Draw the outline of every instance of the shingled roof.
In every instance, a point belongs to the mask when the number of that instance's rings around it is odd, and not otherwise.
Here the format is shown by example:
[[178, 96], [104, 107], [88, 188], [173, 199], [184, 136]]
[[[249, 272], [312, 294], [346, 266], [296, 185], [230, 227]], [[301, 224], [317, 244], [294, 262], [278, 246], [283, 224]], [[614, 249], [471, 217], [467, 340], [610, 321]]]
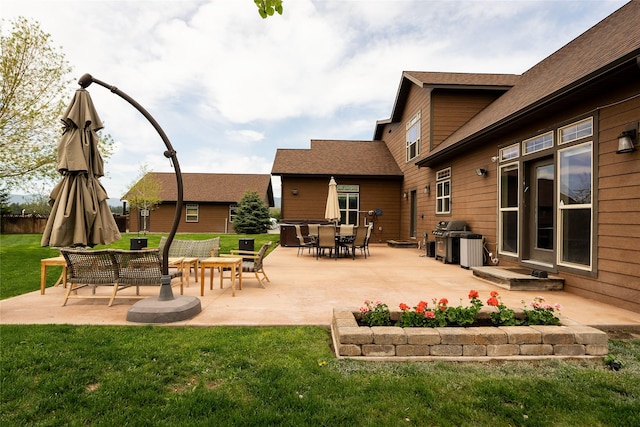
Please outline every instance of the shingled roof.
[[396, 176], [401, 177], [402, 173], [386, 145], [381, 141], [316, 140], [311, 140], [310, 149], [277, 149], [272, 171], [272, 175], [308, 175], [375, 176]]
[[[256, 191], [270, 206], [274, 205], [273, 193], [271, 183], [271, 176], [267, 174], [220, 174], [198, 173], [182, 173], [183, 189], [183, 202], [192, 202], [233, 203], [239, 202], [246, 191]], [[161, 184], [162, 189], [160, 198], [165, 202], [175, 202], [177, 198], [177, 186], [175, 173], [168, 173], [150, 172]], [[122, 198], [126, 200], [126, 195]]]
[[512, 74], [489, 74], [467, 73], [430, 72], [408, 71], [403, 71], [401, 79], [392, 110], [391, 116], [389, 119], [377, 121], [373, 139], [378, 140], [382, 139], [382, 133], [384, 125], [393, 122], [397, 122], [401, 119], [405, 104], [410, 90], [413, 84], [422, 88], [453, 89], [467, 89], [482, 90], [505, 91], [509, 90], [518, 80], [520, 76]]
[[533, 67], [522, 75], [511, 89], [469, 121], [417, 164], [428, 166], [431, 162], [449, 154], [474, 138], [491, 131], [512, 120], [546, 104], [568, 92], [588, 83], [598, 76], [610, 71], [624, 63], [634, 59], [640, 55], [640, 2], [632, 1]]

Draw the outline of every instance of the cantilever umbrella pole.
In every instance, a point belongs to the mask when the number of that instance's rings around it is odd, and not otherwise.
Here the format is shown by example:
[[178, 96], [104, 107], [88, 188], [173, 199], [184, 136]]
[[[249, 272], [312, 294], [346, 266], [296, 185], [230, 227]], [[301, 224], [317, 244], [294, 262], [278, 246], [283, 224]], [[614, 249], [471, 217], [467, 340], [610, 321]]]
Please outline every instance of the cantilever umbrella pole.
[[165, 144], [167, 149], [164, 153], [165, 157], [170, 158], [175, 169], [177, 185], [177, 196], [176, 211], [173, 223], [165, 245], [163, 249], [161, 285], [159, 299], [161, 301], [172, 300], [174, 298], [171, 286], [171, 279], [168, 273], [168, 257], [169, 249], [177, 230], [182, 209], [183, 197], [183, 185], [181, 173], [175, 150], [173, 148], [167, 136], [155, 119], [136, 101], [116, 87], [94, 78], [88, 73], [82, 76], [78, 82], [82, 88], [86, 88], [93, 83], [103, 86], [127, 101], [139, 111], [153, 126], [159, 134]]

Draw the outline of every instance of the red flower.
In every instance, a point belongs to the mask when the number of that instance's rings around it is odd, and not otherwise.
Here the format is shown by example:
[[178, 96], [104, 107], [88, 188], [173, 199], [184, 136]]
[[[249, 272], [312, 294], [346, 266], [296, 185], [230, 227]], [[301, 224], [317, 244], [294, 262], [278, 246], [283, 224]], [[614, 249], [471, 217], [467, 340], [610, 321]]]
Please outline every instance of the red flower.
[[404, 303], [401, 303], [399, 306], [399, 307], [402, 311], [406, 311], [409, 310], [409, 306]]
[[447, 306], [448, 304], [448, 300], [446, 298], [442, 298], [438, 301], [438, 305], [443, 306]]
[[496, 291], [491, 291], [490, 296], [492, 297], [496, 297], [498, 296], [498, 292]]
[[471, 290], [468, 296], [469, 299], [475, 299], [479, 298], [479, 292], [475, 290]]
[[496, 308], [499, 304], [499, 300], [494, 296], [493, 296], [487, 300], [487, 304], [490, 306], [496, 306]]
[[416, 308], [416, 312], [419, 313], [424, 313], [427, 307], [428, 303], [423, 301], [420, 301], [417, 306]]

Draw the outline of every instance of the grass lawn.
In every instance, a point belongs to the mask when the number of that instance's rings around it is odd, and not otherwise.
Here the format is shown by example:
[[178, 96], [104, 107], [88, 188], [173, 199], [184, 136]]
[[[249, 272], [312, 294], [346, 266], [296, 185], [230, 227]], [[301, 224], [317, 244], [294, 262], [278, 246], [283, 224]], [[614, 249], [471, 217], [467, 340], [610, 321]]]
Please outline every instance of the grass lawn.
[[2, 374], [0, 425], [59, 426], [103, 425], [164, 426], [325, 426], [395, 426], [418, 425], [457, 426], [640, 426], [640, 341], [611, 341], [612, 350], [626, 365], [618, 372], [607, 369], [601, 361], [570, 361], [478, 363], [370, 363], [335, 359], [330, 350], [330, 335], [320, 327], [216, 327], [206, 328], [139, 326], [2, 325], [0, 329], [2, 340], [0, 359]]
[[[120, 426], [374, 426], [640, 426], [640, 340], [610, 340], [610, 353], [625, 364], [620, 371], [610, 371], [601, 360], [470, 363], [432, 362], [390, 363], [338, 360], [333, 356], [329, 331], [318, 327], [215, 327], [23, 325], [0, 325], [0, 426]], [[54, 249], [39, 247], [39, 236], [1, 235], [0, 242], [2, 298], [39, 288], [39, 259], [58, 254]], [[224, 252], [237, 246], [238, 235], [224, 235], [221, 244]], [[257, 247], [266, 239], [278, 239], [278, 235], [253, 235]], [[149, 246], [157, 245], [161, 235], [149, 235]], [[128, 248], [128, 235], [112, 247]], [[59, 271], [51, 273], [50, 282], [56, 279]]]

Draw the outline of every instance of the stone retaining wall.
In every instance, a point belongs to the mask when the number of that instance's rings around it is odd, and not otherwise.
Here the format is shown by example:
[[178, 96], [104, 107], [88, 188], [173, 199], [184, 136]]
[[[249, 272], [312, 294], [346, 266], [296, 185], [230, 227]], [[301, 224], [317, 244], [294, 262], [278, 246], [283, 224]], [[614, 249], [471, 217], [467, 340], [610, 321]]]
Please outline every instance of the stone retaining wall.
[[606, 333], [594, 328], [578, 324], [568, 319], [561, 319], [561, 326], [502, 326], [423, 328], [404, 328], [392, 326], [370, 327], [358, 326], [353, 309], [334, 309], [331, 329], [337, 357], [358, 358], [376, 360], [386, 358], [397, 360], [433, 359], [470, 360], [566, 358], [585, 357], [602, 357], [608, 354], [608, 337]]

